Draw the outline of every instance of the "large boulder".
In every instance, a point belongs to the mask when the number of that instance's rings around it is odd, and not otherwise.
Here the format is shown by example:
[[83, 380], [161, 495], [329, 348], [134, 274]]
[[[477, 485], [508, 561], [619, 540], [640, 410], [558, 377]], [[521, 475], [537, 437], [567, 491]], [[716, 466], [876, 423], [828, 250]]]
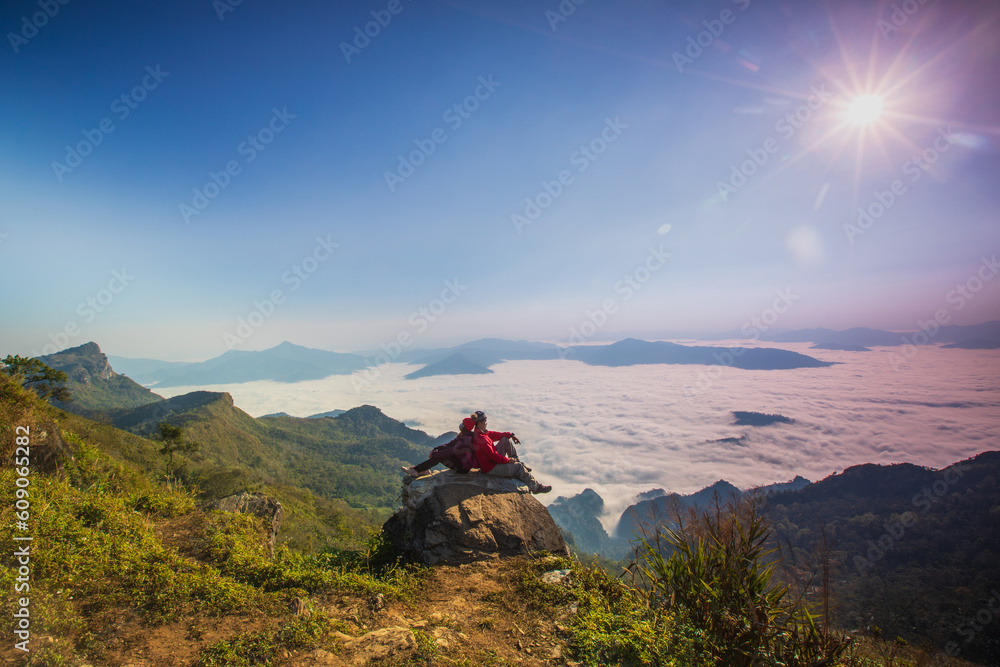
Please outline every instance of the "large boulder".
[[[15, 467], [28, 467], [32, 473], [43, 473], [63, 478], [65, 473], [64, 462], [73, 459], [73, 451], [63, 438], [57, 425], [53, 421], [39, 419], [34, 415], [21, 412], [8, 421], [7, 428], [0, 430], [0, 465]], [[21, 445], [16, 444], [19, 437], [27, 437], [27, 444], [25, 449], [25, 440], [21, 440]], [[27, 466], [23, 465], [27, 457]]]
[[472, 473], [464, 475], [445, 470], [418, 479], [406, 478], [402, 489], [402, 507], [385, 523], [383, 530], [388, 540], [401, 551], [412, 553], [425, 563], [431, 565], [442, 562], [465, 562], [499, 556], [510, 556], [543, 550], [556, 554], [569, 555], [569, 550], [558, 528], [544, 506], [533, 497], [525, 486], [516, 480]]
[[279, 501], [262, 493], [253, 493], [243, 492], [209, 502], [205, 505], [204, 509], [240, 513], [254, 515], [263, 519], [264, 538], [268, 542], [272, 556], [283, 515], [282, 507]]

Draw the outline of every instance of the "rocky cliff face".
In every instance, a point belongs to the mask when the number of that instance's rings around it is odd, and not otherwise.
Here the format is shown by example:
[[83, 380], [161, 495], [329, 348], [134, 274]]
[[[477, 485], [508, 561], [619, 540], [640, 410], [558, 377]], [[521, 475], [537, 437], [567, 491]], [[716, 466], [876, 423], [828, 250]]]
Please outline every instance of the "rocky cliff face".
[[604, 511], [604, 502], [600, 495], [589, 488], [571, 498], [559, 497], [549, 505], [548, 511], [558, 525], [571, 534], [576, 543], [575, 546], [581, 551], [601, 554], [617, 560], [623, 557], [629, 548], [626, 541], [610, 537], [602, 525], [600, 518]]
[[65, 386], [71, 392], [72, 400], [66, 403], [53, 402], [58, 408], [92, 418], [100, 417], [102, 413], [110, 410], [135, 407], [162, 400], [161, 396], [154, 393], [125, 376], [114, 372], [107, 357], [96, 343], [90, 342], [83, 345], [40, 357], [41, 361], [52, 368], [66, 373], [68, 377]]
[[569, 550], [558, 528], [546, 509], [516, 480], [473, 474], [461, 474], [445, 471], [417, 479], [408, 478], [403, 484], [401, 509], [385, 523], [384, 532], [391, 543], [401, 550], [413, 554], [425, 563], [431, 565], [443, 562], [464, 562], [544, 550], [554, 554], [568, 555]]
[[110, 380], [115, 374], [109, 362], [107, 357], [96, 343], [90, 342], [83, 345], [39, 358], [49, 366], [63, 371], [68, 375], [70, 380], [86, 385], [90, 385], [94, 379], [103, 380]]

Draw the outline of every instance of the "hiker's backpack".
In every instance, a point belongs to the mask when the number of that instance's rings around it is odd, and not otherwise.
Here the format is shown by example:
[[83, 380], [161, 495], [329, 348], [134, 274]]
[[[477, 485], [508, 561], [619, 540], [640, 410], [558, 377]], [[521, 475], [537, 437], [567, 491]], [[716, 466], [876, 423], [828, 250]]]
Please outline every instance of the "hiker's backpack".
[[431, 459], [448, 461], [455, 465], [449, 466], [460, 472], [468, 472], [473, 468], [478, 467], [478, 463], [475, 457], [475, 450], [474, 439], [471, 434], [462, 434], [451, 441], [435, 448], [430, 454]]

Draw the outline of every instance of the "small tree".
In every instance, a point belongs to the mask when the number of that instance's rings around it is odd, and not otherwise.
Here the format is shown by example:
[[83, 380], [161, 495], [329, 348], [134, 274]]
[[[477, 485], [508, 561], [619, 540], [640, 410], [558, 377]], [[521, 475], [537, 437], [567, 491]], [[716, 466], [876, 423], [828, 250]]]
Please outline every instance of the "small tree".
[[22, 387], [32, 389], [43, 399], [51, 398], [58, 401], [67, 402], [72, 400], [70, 392], [63, 384], [68, 378], [66, 373], [52, 368], [36, 358], [25, 358], [15, 355], [8, 355], [1, 363], [3, 372], [21, 382]]
[[165, 422], [162, 422], [157, 425], [159, 432], [159, 438], [163, 443], [160, 452], [168, 457], [166, 473], [169, 478], [174, 474], [173, 460], [173, 456], [175, 452], [187, 453], [193, 453], [198, 451], [200, 447], [198, 443], [186, 441], [183, 429]]

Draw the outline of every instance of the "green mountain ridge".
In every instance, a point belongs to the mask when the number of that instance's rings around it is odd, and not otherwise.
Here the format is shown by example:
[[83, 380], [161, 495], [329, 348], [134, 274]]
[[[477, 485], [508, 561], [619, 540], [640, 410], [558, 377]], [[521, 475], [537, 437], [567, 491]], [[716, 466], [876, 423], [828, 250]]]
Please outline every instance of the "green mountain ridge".
[[189, 440], [199, 443], [201, 462], [190, 462], [184, 472], [195, 476], [206, 462], [217, 469], [214, 475], [244, 480], [245, 485], [251, 485], [258, 479], [300, 486], [327, 498], [341, 498], [358, 508], [382, 508], [385, 512], [393, 507], [398, 490], [398, 467], [423, 460], [432, 438], [424, 432], [411, 429], [371, 406], [358, 407], [333, 418], [264, 417], [256, 419], [236, 407], [230, 394], [198, 391], [133, 409], [111, 411], [109, 416], [115, 426], [141, 435], [152, 435], [159, 421], [183, 428]]
[[[864, 463], [812, 483], [802, 478], [761, 488], [766, 495], [766, 514], [775, 529], [771, 543], [786, 580], [808, 582], [806, 598], [820, 608], [824, 602], [820, 580], [824, 567], [829, 571], [831, 619], [837, 626], [861, 631], [876, 628], [885, 635], [951, 650], [953, 654], [988, 665], [1000, 664], [1000, 626], [974, 618], [995, 596], [1000, 573], [1000, 451], [987, 451], [939, 470], [909, 463], [885, 465]], [[571, 498], [556, 498], [549, 511], [560, 526], [571, 533], [578, 548], [615, 557], [628, 537], [638, 532], [651, 537], [657, 524], [673, 522], [673, 507], [712, 513], [715, 494], [723, 503], [740, 489], [722, 480], [687, 497], [670, 494], [644, 499], [626, 509], [613, 536], [609, 539], [598, 519], [604, 501], [590, 489]]]
[[[361, 406], [327, 418], [271, 417], [256, 419], [235, 406], [231, 394], [208, 391], [195, 391], [165, 399], [114, 372], [97, 343], [89, 343], [42, 359], [68, 375], [74, 400], [56, 407], [108, 422], [115, 427], [143, 437], [154, 436], [161, 421], [183, 428], [188, 440], [200, 444], [198, 455], [182, 459], [179, 474], [219, 493], [273, 483], [305, 488], [325, 498], [345, 500], [359, 509], [376, 508], [383, 513], [395, 506], [399, 466], [421, 461], [436, 440], [423, 431], [411, 429], [372, 406]], [[276, 349], [288, 356], [301, 358], [304, 349], [286, 343]]]
[[[525, 648], [539, 647], [537, 629], [526, 622], [522, 603], [542, 617], [559, 617], [550, 637], [568, 637], [565, 656], [540, 664], [565, 664], [570, 656], [589, 666], [608, 664], [667, 665], [680, 639], [704, 638], [672, 600], [665, 616], [649, 619], [650, 605], [619, 592], [620, 579], [600, 577], [569, 560], [541, 561], [484, 591], [484, 579], [450, 580], [473, 570], [433, 570], [431, 585], [424, 588], [418, 574], [373, 566], [377, 542], [359, 557], [337, 551], [308, 556], [324, 546], [360, 545], [395, 503], [401, 457], [413, 453], [422, 458], [433, 439], [366, 404], [333, 418], [252, 417], [235, 406], [229, 393], [197, 392], [134, 407], [110, 409], [104, 416], [141, 432], [160, 420], [180, 426], [203, 451], [181, 459], [176, 480], [163, 484], [158, 441], [47, 405], [6, 375], [0, 375], [0, 450], [5, 460], [13, 453], [15, 424], [31, 428], [33, 457], [43, 454], [44, 434], [68, 447], [62, 471], [35, 470], [32, 517], [47, 538], [34, 543], [32, 590], [36, 639], [55, 637], [27, 665], [123, 664], [152, 648], [151, 664], [168, 664], [177, 645], [198, 645], [188, 665], [311, 664], [345, 649], [340, 639], [398, 620], [377, 614], [409, 589], [411, 606], [391, 610], [411, 616], [432, 589], [459, 612], [489, 610], [467, 626], [460, 615], [447, 622], [471, 635], [491, 630], [515, 615], [521, 625], [503, 625], [490, 649], [467, 655], [439, 651], [416, 663], [406, 654], [369, 665], [540, 663]], [[860, 618], [893, 634], [947, 642], [981, 609], [996, 573], [999, 452], [988, 452], [941, 471], [914, 466], [859, 465], [800, 490], [770, 497], [779, 535], [794, 549], [795, 559], [782, 565], [791, 576], [808, 580], [819, 539], [818, 517], [838, 541], [832, 557], [835, 615], [849, 628]], [[252, 519], [212, 516], [196, 508], [191, 492], [205, 499], [242, 490], [259, 490], [280, 500], [286, 512], [278, 551], [272, 558], [261, 551]], [[897, 642], [889, 658], [794, 663], [865, 667], [931, 664]], [[961, 650], [963, 655], [997, 665], [997, 624], [985, 624]], [[877, 557], [867, 552], [907, 510], [920, 518]], [[538, 581], [549, 568], [571, 568], [574, 584], [591, 582], [590, 588], [567, 588]], [[724, 617], [737, 626], [756, 627], [751, 607]], [[3, 492], [6, 506], [14, 503], [13, 466], [5, 466]], [[856, 580], [844, 569], [857, 566], [857, 556], [873, 560]], [[418, 621], [428, 634], [415, 633], [418, 647], [433, 644], [429, 622]], [[5, 631], [10, 632], [14, 596], [4, 596]], [[708, 655], [693, 663], [694, 649], [676, 664], [710, 665]], [[165, 648], [149, 641], [150, 631], [170, 638]], [[0, 538], [9, 554], [15, 547], [8, 530]], [[277, 620], [247, 614], [264, 606]], [[308, 612], [299, 618], [286, 610], [304, 603]], [[12, 585], [16, 570], [8, 565], [0, 573]], [[650, 659], [650, 649], [664, 634], [668, 637]], [[9, 646], [0, 649], [4, 661], [14, 653]], [[867, 595], [863, 603], [843, 594]], [[390, 497], [377, 484], [389, 481]], [[361, 562], [360, 572], [342, 564]], [[260, 631], [280, 627], [272, 637]], [[623, 655], [647, 655], [634, 662]], [[219, 632], [219, 616], [229, 624]]]
[[117, 408], [129, 408], [160, 401], [162, 397], [125, 376], [114, 372], [107, 358], [96, 343], [91, 342], [38, 358], [47, 365], [68, 375], [66, 386], [71, 392], [73, 401], [57, 404], [68, 411], [83, 415], [94, 414]]
[[954, 655], [992, 665], [1000, 664], [1000, 628], [997, 623], [984, 624], [973, 633], [968, 622], [996, 592], [1000, 571], [1000, 451], [987, 451], [939, 470], [906, 463], [887, 465], [861, 464], [797, 490], [775, 494], [769, 498], [769, 514], [779, 540], [792, 550], [795, 576], [813, 576], [822, 569], [823, 554], [826, 549], [835, 604], [830, 618], [842, 628], [878, 627], [913, 641], [931, 641], [942, 650], [953, 641]]

